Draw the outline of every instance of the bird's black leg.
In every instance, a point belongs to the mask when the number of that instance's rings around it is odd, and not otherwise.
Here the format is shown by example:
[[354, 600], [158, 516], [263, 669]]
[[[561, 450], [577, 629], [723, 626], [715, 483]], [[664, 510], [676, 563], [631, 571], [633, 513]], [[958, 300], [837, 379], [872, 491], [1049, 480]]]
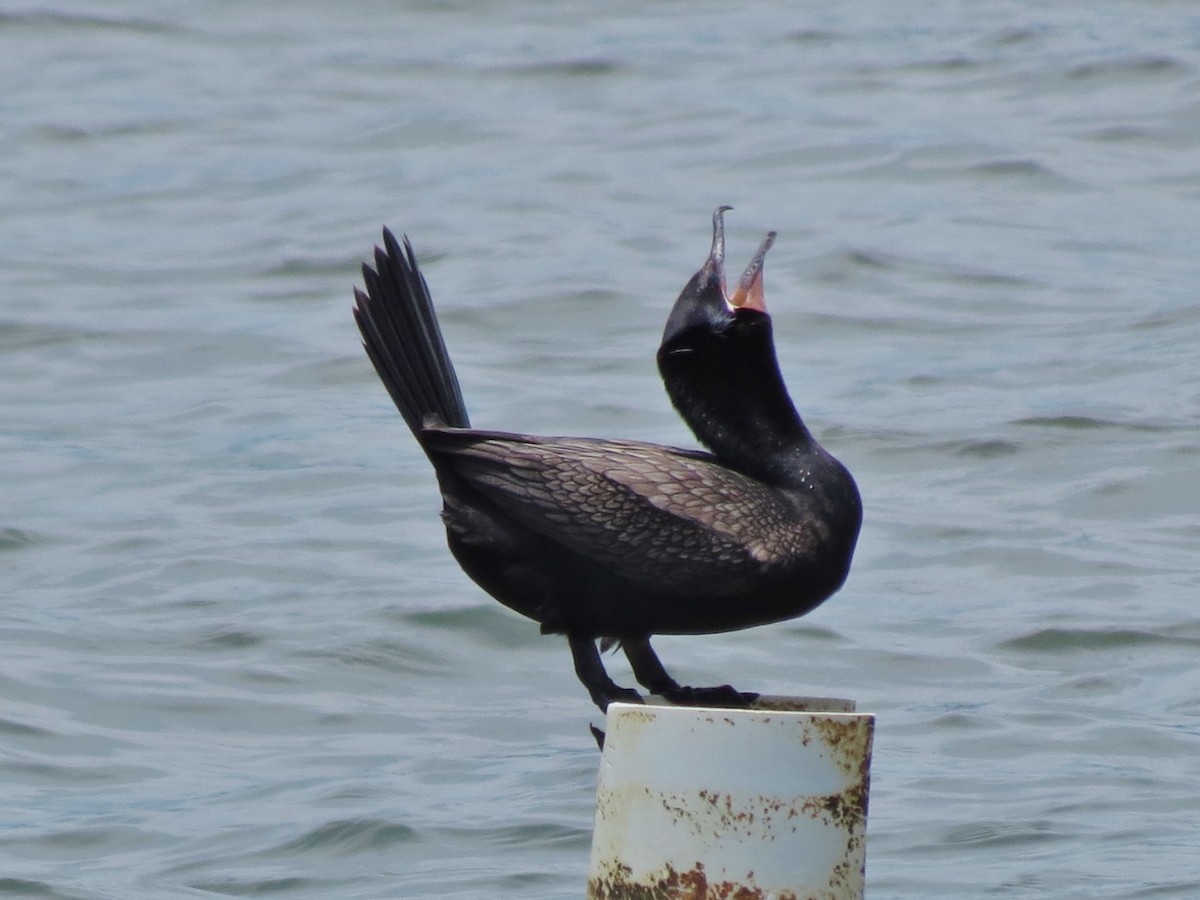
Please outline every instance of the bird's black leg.
[[654, 694], [666, 696], [670, 693], [682, 690], [681, 686], [668, 674], [651, 645], [648, 636], [622, 640], [622, 647], [638, 682]]
[[753, 692], [741, 692], [728, 685], [697, 688], [681, 686], [668, 674], [650, 644], [648, 636], [632, 639], [622, 639], [622, 646], [638, 681], [652, 693], [657, 694], [677, 705], [743, 708], [749, 706], [759, 695]]
[[609, 703], [616, 701], [638, 703], [642, 702], [640, 695], [634, 690], [622, 688], [612, 681], [605, 670], [594, 637], [585, 635], [569, 634], [568, 639], [573, 656], [576, 674], [588, 691], [593, 701], [602, 711], [606, 711]]

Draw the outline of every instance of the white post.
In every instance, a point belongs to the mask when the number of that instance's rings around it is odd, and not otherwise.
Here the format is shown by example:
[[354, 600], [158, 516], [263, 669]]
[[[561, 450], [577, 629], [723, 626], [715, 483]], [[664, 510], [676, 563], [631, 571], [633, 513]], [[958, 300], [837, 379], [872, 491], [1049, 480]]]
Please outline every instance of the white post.
[[854, 712], [853, 701], [763, 697], [751, 709], [723, 709], [613, 703], [607, 711], [607, 732], [600, 770], [588, 892], [589, 900], [748, 898], [852, 900], [863, 896], [870, 762], [875, 716]]

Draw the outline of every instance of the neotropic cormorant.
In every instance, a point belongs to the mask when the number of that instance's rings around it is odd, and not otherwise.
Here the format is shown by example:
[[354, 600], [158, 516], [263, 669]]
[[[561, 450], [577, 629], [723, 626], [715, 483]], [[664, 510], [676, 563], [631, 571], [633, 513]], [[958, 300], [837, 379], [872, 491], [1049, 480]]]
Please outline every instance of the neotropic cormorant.
[[599, 649], [619, 641], [641, 686], [675, 703], [743, 706], [758, 695], [739, 693], [730, 687], [684, 688], [668, 675], [649, 643], [651, 635], [725, 632], [805, 615], [837, 590], [846, 579], [861, 522], [861, 501], [852, 475], [813, 438], [790, 400], [777, 364], [769, 316], [763, 300], [762, 262], [776, 235], [769, 233], [731, 295], [725, 288], [723, 206], [714, 213], [710, 257], [681, 292], [669, 316], [657, 358], [667, 392], [679, 413], [710, 453], [626, 440], [535, 436], [472, 429], [424, 279], [406, 237], [402, 248], [386, 228], [374, 255], [375, 270], [363, 264], [366, 293], [356, 288], [355, 317], [375, 369], [435, 470], [445, 505], [442, 512], [450, 550], [468, 576], [502, 604], [540, 623], [542, 632], [566, 634], [578, 676], [602, 711], [614, 700], [639, 701], [640, 695], [613, 682], [604, 669]]

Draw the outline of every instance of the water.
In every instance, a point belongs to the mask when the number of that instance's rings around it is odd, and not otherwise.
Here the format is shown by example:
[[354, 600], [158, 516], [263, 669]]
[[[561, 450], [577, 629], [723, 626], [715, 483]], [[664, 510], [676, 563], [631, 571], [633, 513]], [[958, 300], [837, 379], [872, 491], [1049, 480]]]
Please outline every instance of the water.
[[781, 232], [766, 272], [785, 374], [810, 424], [859, 477], [867, 515], [855, 568], [844, 591], [805, 620], [733, 635], [657, 642], [682, 681], [733, 681], [745, 689], [852, 696], [879, 715], [867, 872], [871, 897], [1186, 897], [1200, 894], [1199, 451], [1200, 16], [1190, 3], [762, 4], [555, 4], [77, 3], [0, 11], [0, 388], [3, 404], [0, 530], [0, 894], [25, 897], [580, 897], [585, 879], [597, 756], [585, 725], [595, 719], [562, 644], [480, 595], [445, 553], [430, 474], [365, 360], [349, 315], [350, 288], [382, 222], [411, 233], [432, 284], [476, 423], [513, 430], [622, 436], [691, 444], [660, 389], [652, 358], [669, 303], [706, 254], [710, 209], [730, 202], [730, 257], [747, 260], [766, 228]]

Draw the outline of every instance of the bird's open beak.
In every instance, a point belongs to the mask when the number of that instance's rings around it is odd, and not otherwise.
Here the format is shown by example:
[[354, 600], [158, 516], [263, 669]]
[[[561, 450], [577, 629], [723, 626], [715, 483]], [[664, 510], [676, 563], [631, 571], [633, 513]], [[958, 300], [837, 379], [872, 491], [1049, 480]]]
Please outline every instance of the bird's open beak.
[[733, 208], [728, 206], [720, 206], [713, 213], [713, 239], [710, 255], [705, 265], [711, 277], [715, 276], [719, 281], [722, 295], [731, 311], [738, 309], [752, 309], [762, 313], [767, 313], [763, 288], [763, 272], [765, 257], [776, 237], [776, 232], [772, 231], [765, 236], [751, 262], [739, 280], [732, 294], [727, 291], [724, 263], [724, 233], [723, 214]]

